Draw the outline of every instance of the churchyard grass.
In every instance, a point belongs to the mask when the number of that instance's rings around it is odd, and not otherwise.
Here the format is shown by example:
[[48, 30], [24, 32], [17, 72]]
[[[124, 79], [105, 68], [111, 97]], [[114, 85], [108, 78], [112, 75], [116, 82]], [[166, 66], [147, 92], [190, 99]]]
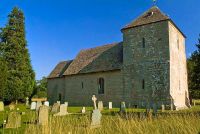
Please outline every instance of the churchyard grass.
[[[128, 114], [122, 115], [118, 114], [120, 108], [114, 108], [111, 110], [106, 109], [102, 111], [103, 116], [102, 117], [101, 127], [96, 129], [90, 129], [91, 115], [92, 107], [86, 107], [87, 113], [83, 115], [79, 113], [83, 107], [68, 107], [68, 113], [78, 113], [74, 115], [69, 115], [62, 117], [53, 117], [51, 114], [49, 120], [49, 125], [45, 128], [39, 126], [35, 124], [36, 116], [34, 112], [27, 109], [25, 105], [19, 104], [17, 106], [20, 112], [24, 111], [27, 113], [24, 115], [22, 115], [22, 127], [17, 129], [6, 129], [0, 128], [0, 133], [4, 133], [7, 134], [11, 133], [24, 134], [22, 133], [29, 134], [39, 134], [43, 132], [54, 134], [80, 134], [78, 133], [85, 134], [83, 133], [90, 134], [110, 134], [114, 133], [131, 134], [133, 133], [138, 134], [162, 134], [166, 133], [181, 134], [194, 134], [200, 132], [200, 106], [195, 106], [190, 109], [186, 110], [176, 111], [173, 112], [169, 111], [165, 111], [165, 113], [156, 117], [151, 120], [144, 119], [140, 119], [136, 116], [138, 112], [144, 112], [144, 109], [127, 109]], [[3, 121], [7, 116], [9, 111], [7, 106], [5, 107], [5, 111], [0, 113], [0, 127], [3, 123]]]

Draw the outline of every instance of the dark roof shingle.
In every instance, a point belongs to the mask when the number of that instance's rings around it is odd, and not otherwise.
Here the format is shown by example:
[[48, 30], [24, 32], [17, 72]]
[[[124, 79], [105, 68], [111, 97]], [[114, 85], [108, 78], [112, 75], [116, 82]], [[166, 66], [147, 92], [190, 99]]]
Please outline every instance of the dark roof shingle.
[[134, 27], [143, 25], [147, 24], [161, 21], [166, 20], [170, 20], [170, 18], [166, 15], [163, 13], [162, 12], [157, 6], [155, 6], [151, 8], [147, 11], [132, 22], [124, 27], [122, 30], [123, 30]]

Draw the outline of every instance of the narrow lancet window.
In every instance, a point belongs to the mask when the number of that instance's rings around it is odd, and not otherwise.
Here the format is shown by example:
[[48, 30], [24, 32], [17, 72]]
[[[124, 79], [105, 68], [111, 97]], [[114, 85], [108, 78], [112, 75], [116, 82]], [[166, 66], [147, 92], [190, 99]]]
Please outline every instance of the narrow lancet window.
[[143, 78], [142, 83], [142, 89], [145, 89], [145, 80]]
[[98, 94], [104, 94], [104, 79], [103, 78], [99, 78], [98, 81]]
[[142, 40], [142, 45], [144, 49], [145, 47], [145, 42], [146, 44], [145, 39], [144, 37]]

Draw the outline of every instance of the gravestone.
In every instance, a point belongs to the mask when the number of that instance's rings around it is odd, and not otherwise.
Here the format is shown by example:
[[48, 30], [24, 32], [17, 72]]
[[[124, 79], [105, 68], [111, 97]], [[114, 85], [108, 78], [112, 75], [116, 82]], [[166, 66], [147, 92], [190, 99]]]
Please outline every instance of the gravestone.
[[31, 102], [31, 110], [35, 110], [36, 108], [36, 102]]
[[96, 103], [97, 99], [95, 95], [92, 96], [92, 100], [94, 103], [94, 109], [97, 109]]
[[29, 106], [29, 99], [30, 98], [26, 97], [26, 106]]
[[83, 114], [86, 112], [86, 108], [84, 106], [81, 111]]
[[103, 103], [104, 102], [100, 101], [98, 103], [98, 108], [101, 112], [103, 109]]
[[9, 105], [9, 109], [10, 111], [15, 110], [15, 105], [16, 104], [12, 103]]
[[65, 107], [68, 107], [68, 102], [63, 103], [67, 106]]
[[21, 115], [17, 112], [10, 112], [8, 116], [6, 127], [7, 128], [17, 128], [21, 127]]
[[109, 102], [109, 109], [112, 109], [112, 102]]
[[37, 101], [36, 106], [36, 111], [38, 111], [40, 107], [41, 105], [42, 107], [42, 102], [41, 101]]
[[165, 105], [163, 103], [161, 106], [161, 111], [164, 112], [165, 110]]
[[48, 125], [48, 119], [49, 113], [48, 109], [49, 111], [49, 107], [45, 105], [41, 106], [40, 106], [39, 110], [38, 123], [40, 125]]
[[50, 102], [46, 101], [45, 100], [44, 105], [49, 107], [49, 103]]
[[60, 106], [60, 110], [59, 113], [54, 114], [54, 116], [64, 116], [68, 114], [66, 105], [65, 104], [61, 104]]
[[51, 111], [53, 113], [58, 113], [59, 112], [60, 104], [56, 103], [54, 103], [54, 104]]
[[126, 107], [125, 102], [121, 102], [120, 108], [120, 112], [126, 112]]
[[154, 102], [153, 107], [153, 115], [156, 116], [157, 114], [157, 106]]
[[4, 111], [4, 105], [3, 101], [0, 101], [0, 111]]
[[94, 108], [96, 109], [93, 110], [92, 117], [91, 128], [95, 128], [100, 127], [101, 123], [101, 119], [102, 115], [99, 109], [97, 109], [96, 103], [97, 97], [96, 99], [95, 95], [93, 95], [92, 100], [94, 104]]
[[57, 102], [60, 106], [60, 101], [58, 101]]

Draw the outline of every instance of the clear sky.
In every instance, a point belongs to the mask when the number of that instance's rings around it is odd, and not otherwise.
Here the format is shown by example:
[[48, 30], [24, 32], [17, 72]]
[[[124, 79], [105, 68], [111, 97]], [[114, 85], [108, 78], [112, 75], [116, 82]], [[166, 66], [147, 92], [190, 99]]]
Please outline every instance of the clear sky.
[[[122, 40], [122, 35], [120, 31], [121, 28], [152, 6], [152, 0], [0, 0], [0, 25], [1, 27], [5, 25], [7, 21], [7, 16], [14, 6], [17, 6], [24, 11], [26, 19], [26, 34], [33, 67], [36, 73], [36, 78], [39, 79], [43, 76], [47, 76], [59, 61], [73, 59], [80, 50], [114, 42], [118, 42]], [[177, 25], [187, 36], [186, 45], [187, 57], [196, 49], [194, 45], [197, 41], [200, 30], [200, 0], [158, 0], [157, 6], [165, 13], [168, 14]]]

